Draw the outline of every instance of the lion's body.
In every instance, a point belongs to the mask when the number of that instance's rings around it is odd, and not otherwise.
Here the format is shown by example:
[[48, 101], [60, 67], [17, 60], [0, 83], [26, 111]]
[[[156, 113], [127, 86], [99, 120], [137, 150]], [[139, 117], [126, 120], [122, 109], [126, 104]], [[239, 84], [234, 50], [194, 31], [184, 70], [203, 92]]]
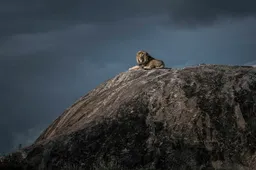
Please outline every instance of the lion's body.
[[144, 69], [149, 69], [160, 68], [164, 68], [165, 66], [164, 62], [162, 60], [152, 59], [154, 60], [150, 60], [146, 65], [142, 66]]
[[149, 69], [160, 68], [164, 68], [165, 66], [164, 62], [161, 60], [156, 59], [154, 58], [145, 51], [138, 51], [136, 55], [136, 60], [139, 66], [140, 66], [144, 69]]

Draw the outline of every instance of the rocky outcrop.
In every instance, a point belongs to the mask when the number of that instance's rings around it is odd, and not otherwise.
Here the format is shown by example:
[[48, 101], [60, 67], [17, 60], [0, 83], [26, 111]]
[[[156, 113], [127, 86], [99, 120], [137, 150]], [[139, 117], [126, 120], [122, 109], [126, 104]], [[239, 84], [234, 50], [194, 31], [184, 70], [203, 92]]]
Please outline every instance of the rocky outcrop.
[[[40, 136], [34, 144], [15, 153], [17, 165], [27, 169], [105, 169], [159, 169], [163, 170], [174, 169], [233, 169], [250, 170], [256, 168], [256, 68], [250, 67], [211, 65], [202, 65], [180, 69], [131, 70], [120, 74], [102, 84], [77, 101], [49, 126]], [[0, 167], [8, 167], [13, 160], [13, 156], [2, 158]]]

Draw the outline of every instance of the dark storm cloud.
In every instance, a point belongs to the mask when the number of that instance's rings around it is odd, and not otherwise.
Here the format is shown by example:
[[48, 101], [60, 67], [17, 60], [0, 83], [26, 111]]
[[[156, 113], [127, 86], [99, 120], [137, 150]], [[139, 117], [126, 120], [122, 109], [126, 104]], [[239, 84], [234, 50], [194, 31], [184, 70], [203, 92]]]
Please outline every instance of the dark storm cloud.
[[[25, 2], [17, 1], [5, 1], [5, 3], [1, 2], [2, 4], [1, 11], [1, 18], [3, 25], [0, 31], [6, 35], [11, 35], [15, 33], [30, 32], [37, 32], [54, 29], [64, 28], [70, 26], [70, 24], [75, 24], [84, 23], [89, 24], [102, 23], [106, 23], [114, 21], [121, 20], [125, 18], [146, 15], [153, 15], [159, 12], [157, 9], [152, 8], [150, 1], [143, 0], [138, 2], [134, 0], [132, 1], [124, 1], [112, 0], [108, 1], [82, 0], [71, 1], [65, 0], [58, 0], [54, 1], [48, 0], [30, 0]], [[144, 6], [145, 1], [149, 5]]]
[[86, 24], [95, 23], [106, 23], [139, 16], [149, 16], [163, 14], [169, 15], [170, 19], [166, 24], [176, 24], [181, 25], [210, 23], [219, 18], [226, 17], [236, 17], [255, 16], [256, 8], [255, 9], [256, 3], [254, 0], [246, 0], [242, 1], [238, 0], [188, 0], [161, 0], [157, 1], [153, 0], [131, 0], [127, 1], [113, 0], [104, 1], [100, 0], [78, 0], [74, 1], [64, 0], [29, 0], [25, 1], [13, 0], [1, 0], [0, 15], [1, 24], [0, 33], [2, 36], [11, 35], [18, 33], [38, 32], [42, 31], [67, 27], [71, 24], [88, 23]]
[[[129, 59], [124, 57], [125, 56], [120, 57], [123, 52], [116, 46], [124, 45], [129, 41], [141, 41], [149, 38], [144, 34], [149, 34], [150, 32], [154, 32], [156, 26], [164, 22], [165, 18], [161, 18], [161, 16], [151, 17], [143, 18], [139, 17], [134, 19], [124, 19], [108, 25], [102, 24], [83, 24], [71, 25], [67, 28], [59, 30], [53, 30], [45, 32], [21, 34], [14, 35], [8, 38], [0, 47], [0, 59], [3, 61], [14, 61], [26, 63], [31, 63], [35, 62], [35, 67], [36, 69], [48, 65], [48, 69], [55, 68], [53, 69], [59, 68], [56, 66], [62, 66], [66, 63], [70, 65], [79, 63], [85, 59], [86, 57], [88, 62], [92, 63], [96, 63], [102, 66], [111, 59], [111, 60], [122, 59]], [[108, 49], [110, 46], [114, 49], [118, 49], [114, 53]], [[127, 55], [135, 55], [127, 51]], [[100, 50], [98, 48], [104, 49], [104, 53]], [[132, 42], [128, 46], [134, 46]], [[106, 62], [99, 63], [98, 60]], [[140, 49], [138, 46], [136, 50]], [[20, 58], [23, 61], [19, 61]]]
[[170, 0], [167, 8], [169, 15], [172, 20], [172, 23], [179, 25], [183, 25], [188, 26], [189, 24], [193, 25], [194, 24], [209, 24], [219, 19], [228, 18], [238, 18], [251, 16], [255, 16], [256, 12], [256, 1], [252, 0], [243, 0], [245, 1], [237, 0], [224, 0], [226, 1], [220, 0]]

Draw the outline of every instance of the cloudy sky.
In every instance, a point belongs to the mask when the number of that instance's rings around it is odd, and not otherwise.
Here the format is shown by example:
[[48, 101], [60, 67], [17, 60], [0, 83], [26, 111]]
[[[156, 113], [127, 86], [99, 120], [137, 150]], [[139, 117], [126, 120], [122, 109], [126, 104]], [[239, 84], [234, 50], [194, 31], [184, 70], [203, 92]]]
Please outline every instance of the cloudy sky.
[[242, 65], [247, 64], [256, 64], [256, 18], [256, 2], [252, 0], [214, 0], [98, 0], [77, 0], [73, 1], [67, 0], [0, 0], [0, 76], [1, 80], [0, 87], [0, 153], [6, 153], [16, 148], [20, 144], [26, 145], [31, 143], [40, 133], [44, 129], [68, 107], [79, 98], [104, 81], [126, 70], [135, 64], [135, 55], [137, 51], [142, 49], [147, 51], [154, 56], [165, 61], [167, 67], [181, 67], [201, 63], [230, 64]]

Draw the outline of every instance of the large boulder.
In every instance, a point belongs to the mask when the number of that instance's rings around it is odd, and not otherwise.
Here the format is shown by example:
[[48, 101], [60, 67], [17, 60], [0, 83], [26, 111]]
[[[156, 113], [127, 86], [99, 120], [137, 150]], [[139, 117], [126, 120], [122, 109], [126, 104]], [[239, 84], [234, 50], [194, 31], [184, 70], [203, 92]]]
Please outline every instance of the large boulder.
[[1, 159], [0, 168], [11, 166], [11, 162], [15, 160], [17, 166], [26, 169], [118, 169], [159, 169], [163, 170], [174, 169], [189, 169], [193, 170], [202, 169], [232, 169], [247, 170], [256, 169], [256, 68], [250, 67], [215, 65], [203, 65], [181, 69], [132, 70], [120, 74], [102, 84], [77, 101], [52, 123], [39, 137], [34, 144]]

